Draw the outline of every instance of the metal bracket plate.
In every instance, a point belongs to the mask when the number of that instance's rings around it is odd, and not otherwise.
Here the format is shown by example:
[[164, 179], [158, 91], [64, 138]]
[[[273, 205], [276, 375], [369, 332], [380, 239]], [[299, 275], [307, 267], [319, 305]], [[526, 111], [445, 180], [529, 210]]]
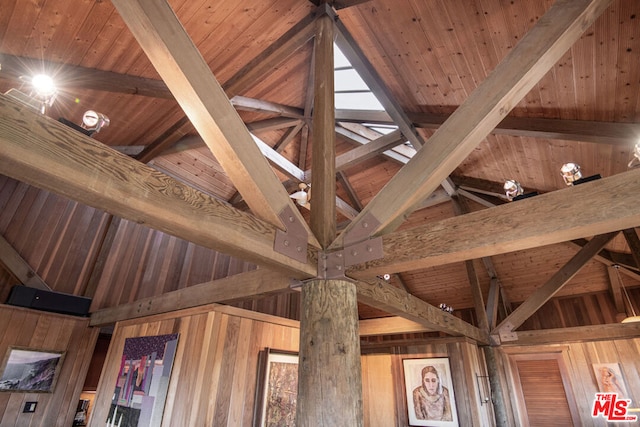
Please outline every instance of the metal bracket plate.
[[507, 322], [501, 327], [499, 331], [499, 335], [501, 342], [515, 341], [519, 340], [518, 339], [517, 333], [513, 330], [513, 325], [509, 322]]
[[364, 215], [364, 216], [360, 222], [355, 228], [351, 230], [345, 235], [343, 240], [343, 244], [345, 248], [349, 247], [354, 244], [361, 242], [369, 238], [371, 234], [371, 230], [376, 229], [380, 224], [379, 220], [369, 212]]
[[341, 278], [345, 276], [346, 267], [381, 258], [383, 257], [382, 237], [366, 240], [352, 245], [342, 250], [329, 253], [323, 253], [321, 251], [318, 255], [318, 276], [325, 279], [336, 278]]
[[307, 263], [307, 250], [308, 234], [303, 224], [301, 224], [290, 206], [286, 206], [278, 216], [286, 227], [286, 231], [276, 230], [274, 242], [274, 250], [295, 260], [303, 263]]

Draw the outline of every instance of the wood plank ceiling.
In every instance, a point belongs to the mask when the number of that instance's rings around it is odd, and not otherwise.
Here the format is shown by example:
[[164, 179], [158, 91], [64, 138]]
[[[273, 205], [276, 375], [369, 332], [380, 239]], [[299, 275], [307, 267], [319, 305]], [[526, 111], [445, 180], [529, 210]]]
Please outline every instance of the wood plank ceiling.
[[[554, 1], [521, 1], [373, 0], [337, 3], [338, 24], [364, 55], [385, 96], [398, 108], [389, 115], [407, 114], [406, 129], [417, 128], [416, 136], [404, 136], [416, 145], [421, 141], [432, 145], [417, 152], [423, 158], [399, 174], [404, 162], [377, 155], [338, 170], [336, 196], [350, 206], [338, 207], [337, 222], [343, 228], [363, 209], [383, 219], [382, 231], [392, 231], [411, 209], [434, 190], [432, 206], [414, 211], [399, 230], [425, 226], [455, 216], [450, 190], [468, 200], [471, 212], [506, 203], [501, 190], [505, 179], [517, 179], [527, 192], [551, 193], [567, 189], [558, 171], [564, 162], [577, 162], [586, 176], [598, 174], [605, 178], [625, 173], [640, 132], [640, 3], [630, 0], [614, 0], [593, 24], [575, 31], [577, 40], [557, 49], [557, 57], [528, 77], [522, 77], [522, 100], [499, 92], [515, 82], [490, 79], [495, 70], [535, 69], [519, 61], [529, 53], [520, 43], [552, 6]], [[216, 140], [205, 133], [212, 125], [193, 113], [193, 96], [171, 81], [176, 66], [165, 62], [177, 52], [157, 50], [159, 40], [150, 40], [146, 55], [127, 25], [111, 2], [49, 0], [38, 4], [0, 0], [0, 93], [24, 83], [17, 78], [43, 67], [56, 72], [61, 92], [46, 115], [78, 122], [85, 110], [92, 108], [108, 115], [112, 123], [93, 138], [120, 151], [146, 149], [140, 158], [152, 167], [226, 203], [242, 208], [239, 190], [257, 215], [275, 226], [283, 197], [267, 178], [235, 178], [223, 148], [215, 158]], [[170, 6], [245, 124], [274, 151], [268, 153], [277, 178], [290, 193], [297, 188], [296, 172], [312, 168], [313, 134], [311, 130], [314, 71], [313, 33], [315, 4], [306, 0], [170, 1]], [[389, 271], [392, 284], [431, 304], [446, 303], [457, 308], [474, 307], [469, 280], [459, 261], [476, 258], [479, 284], [486, 296], [494, 272], [511, 302], [521, 302], [534, 293], [577, 253], [579, 247], [562, 241], [595, 235], [584, 232], [476, 256], [472, 250], [458, 258], [441, 257], [433, 262]], [[368, 113], [356, 118], [354, 112], [336, 111], [336, 155], [341, 156], [358, 144], [372, 139], [371, 131], [358, 124], [390, 120]], [[603, 291], [610, 288], [606, 265], [593, 259], [557, 293], [561, 296]], [[431, 149], [454, 150], [457, 139], [473, 132], [461, 129], [475, 119], [492, 132], [453, 156]], [[502, 95], [507, 105], [495, 111], [459, 110], [457, 121], [442, 123], [466, 101]], [[409, 200], [406, 211], [400, 211], [390, 195], [404, 191], [422, 196]], [[625, 239], [621, 234], [605, 245], [612, 253], [630, 252]], [[491, 229], [494, 235], [519, 233], [502, 215], [500, 225]], [[420, 170], [429, 175], [425, 187], [411, 187]], [[195, 91], [203, 97], [206, 84], [193, 75]], [[435, 190], [447, 175], [456, 187]], [[379, 312], [362, 305], [360, 317], [376, 316]], [[452, 227], [442, 239], [455, 239], [462, 232]], [[589, 190], [580, 192], [584, 207], [589, 208]], [[479, 258], [493, 254], [489, 271]], [[241, 128], [229, 140], [248, 137]], [[491, 221], [492, 215], [486, 213], [477, 221]], [[378, 275], [388, 272], [367, 264]], [[629, 278], [626, 285], [637, 286], [638, 280]], [[275, 150], [290, 164], [276, 159]], [[624, 227], [640, 226], [634, 219]], [[442, 155], [446, 162], [429, 161]], [[530, 217], [543, 224], [546, 217]], [[263, 167], [255, 164], [248, 175]], [[309, 212], [302, 208], [301, 215], [308, 219]], [[561, 210], [562, 195], [555, 197]], [[462, 227], [464, 221], [450, 223]]]

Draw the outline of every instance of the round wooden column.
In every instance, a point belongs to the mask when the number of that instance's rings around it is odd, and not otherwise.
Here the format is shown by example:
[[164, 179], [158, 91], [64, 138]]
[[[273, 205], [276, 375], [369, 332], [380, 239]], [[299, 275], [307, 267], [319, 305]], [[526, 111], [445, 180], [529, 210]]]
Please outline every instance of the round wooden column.
[[347, 280], [314, 280], [303, 285], [302, 291], [297, 411], [297, 425], [301, 427], [358, 426], [363, 426], [361, 360], [358, 326], [357, 301], [355, 286]]

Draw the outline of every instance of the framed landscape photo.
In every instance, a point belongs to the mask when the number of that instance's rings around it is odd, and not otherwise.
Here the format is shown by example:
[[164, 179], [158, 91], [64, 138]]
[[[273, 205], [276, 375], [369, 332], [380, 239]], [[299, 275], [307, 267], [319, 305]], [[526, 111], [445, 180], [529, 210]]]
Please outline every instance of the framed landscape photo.
[[459, 427], [450, 366], [448, 358], [424, 358], [422, 359], [403, 359], [403, 367], [409, 426], [455, 427]]
[[254, 427], [295, 427], [298, 377], [298, 357], [297, 353], [283, 352], [266, 348], [260, 356], [258, 375], [258, 383], [256, 393], [256, 412], [254, 418]]
[[53, 392], [62, 364], [64, 358], [65, 352], [61, 351], [53, 351], [29, 348], [9, 347], [3, 361], [0, 373], [0, 391], [7, 392], [48, 393]]

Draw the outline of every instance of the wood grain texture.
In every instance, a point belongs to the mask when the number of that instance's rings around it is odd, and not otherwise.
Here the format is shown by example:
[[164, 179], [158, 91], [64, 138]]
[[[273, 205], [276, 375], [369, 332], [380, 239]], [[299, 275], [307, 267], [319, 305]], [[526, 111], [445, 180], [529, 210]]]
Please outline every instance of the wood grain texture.
[[347, 230], [359, 226], [362, 219], [370, 212], [381, 225], [371, 230], [370, 235], [379, 235], [395, 230], [409, 213], [444, 180], [508, 113], [595, 20], [609, 4], [611, 0], [583, 1], [561, 1], [556, 3], [519, 42], [496, 68], [434, 134], [427, 145], [397, 174], [351, 224]]
[[355, 282], [359, 301], [385, 311], [422, 324], [427, 327], [454, 335], [462, 335], [484, 343], [488, 343], [488, 334], [454, 316], [428, 304], [408, 293], [383, 282], [379, 280], [371, 283], [361, 282]]
[[[383, 237], [384, 258], [348, 268], [348, 275], [357, 278], [409, 270], [531, 248], [634, 227], [640, 224], [640, 213], [636, 208], [640, 200], [635, 200], [636, 188], [640, 187], [640, 170], [636, 169], [618, 175], [489, 209], [435, 222]], [[451, 230], [455, 230], [455, 240], [451, 236]], [[582, 212], [578, 218], [575, 211]], [[508, 232], [504, 229], [508, 223]]]
[[296, 415], [296, 426], [334, 426], [338, 425], [363, 426], [361, 362], [360, 357], [360, 343], [358, 337], [357, 299], [355, 286], [351, 282], [340, 280], [314, 280], [304, 284], [302, 290], [302, 302], [300, 328], [300, 347], [298, 381], [298, 395]]
[[311, 178], [312, 196], [310, 226], [322, 248], [327, 248], [336, 236], [336, 208], [335, 204], [336, 190], [336, 139], [334, 129], [335, 117], [333, 49], [334, 37], [334, 13], [330, 11], [319, 16], [316, 22], [316, 35], [314, 41], [314, 51], [315, 55], [314, 68], [314, 101], [312, 135], [312, 168], [315, 172]]
[[244, 124], [231, 104], [227, 96], [168, 3], [142, 2], [113, 2], [121, 16], [207, 145], [225, 170], [255, 215], [276, 226], [283, 227], [279, 215], [287, 206], [293, 208], [293, 204], [253, 141]]
[[[5, 355], [9, 346], [25, 347], [53, 351], [64, 351], [65, 355], [56, 385], [52, 393], [0, 393], [0, 425], [10, 427], [19, 427], [27, 425], [37, 427], [65, 427], [72, 424], [75, 414], [75, 410], [82, 389], [98, 334], [98, 329], [88, 328], [88, 320], [76, 317], [45, 313], [27, 309], [0, 305], [0, 354]], [[22, 413], [26, 401], [38, 401], [37, 411], [31, 414]]]
[[291, 279], [287, 276], [265, 270], [256, 270], [244, 273], [205, 283], [198, 284], [183, 289], [165, 293], [160, 296], [141, 299], [137, 300], [133, 303], [121, 305], [113, 308], [102, 309], [91, 314], [91, 326], [112, 324], [118, 321], [168, 312], [214, 303], [229, 303], [239, 299], [258, 298], [274, 293], [290, 291]]
[[[207, 247], [213, 247], [231, 254], [241, 254], [250, 260], [254, 257], [245, 255], [245, 250], [265, 252], [257, 257], [266, 261], [270, 258], [286, 270], [299, 263], [273, 251], [275, 227], [230, 207], [171, 178], [133, 160], [59, 123], [33, 113], [2, 96], [0, 105], [3, 112], [0, 127], [0, 141], [3, 147], [3, 153], [0, 159], [0, 172], [89, 205], [181, 237]], [[313, 275], [314, 268], [299, 266], [309, 274]]]

